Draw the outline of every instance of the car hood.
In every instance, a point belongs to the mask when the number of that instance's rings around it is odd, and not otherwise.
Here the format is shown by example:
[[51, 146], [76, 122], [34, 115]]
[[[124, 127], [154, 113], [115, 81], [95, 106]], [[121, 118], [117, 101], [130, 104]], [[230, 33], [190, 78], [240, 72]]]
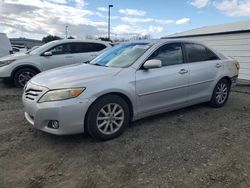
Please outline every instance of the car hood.
[[62, 68], [54, 69], [40, 73], [31, 79], [30, 82], [34, 83], [34, 84], [46, 87], [50, 89], [68, 88], [73, 87], [84, 87], [86, 82], [95, 81], [99, 79], [104, 79], [102, 78], [113, 76], [120, 72], [122, 68], [115, 68], [109, 67], [99, 66], [88, 64], [79, 64], [81, 65], [76, 65], [64, 67]]
[[15, 59], [18, 60], [26, 58], [30, 56], [31, 55], [23, 53], [19, 52], [21, 53], [16, 53], [11, 55], [5, 56], [1, 58], [0, 57], [0, 61], [6, 61]]

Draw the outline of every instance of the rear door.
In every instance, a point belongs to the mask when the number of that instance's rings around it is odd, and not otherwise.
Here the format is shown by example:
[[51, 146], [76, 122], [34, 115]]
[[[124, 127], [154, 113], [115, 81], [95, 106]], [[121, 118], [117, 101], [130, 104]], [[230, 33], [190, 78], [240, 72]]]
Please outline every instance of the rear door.
[[71, 43], [63, 43], [65, 44], [60, 44], [55, 46], [48, 50], [46, 52], [51, 52], [52, 54], [52, 56], [44, 56], [45, 51], [41, 56], [41, 64], [43, 68], [43, 70], [47, 70], [59, 67], [64, 66], [70, 65], [75, 63], [75, 59], [73, 54], [71, 52]]
[[189, 43], [185, 43], [184, 45], [185, 47], [185, 51], [188, 64], [190, 73], [189, 80], [189, 91], [188, 89], [189, 97], [189, 101], [192, 103], [196, 103], [205, 101], [209, 100], [210, 97], [217, 80], [218, 80], [218, 77], [222, 74], [223, 70], [222, 64], [220, 59], [211, 50], [204, 46], [200, 44]]
[[82, 42], [80, 43], [76, 43], [72, 44], [72, 53], [74, 54], [76, 63], [83, 63], [91, 60], [95, 58], [100, 52], [106, 48], [107, 48], [104, 44], [96, 43], [86, 42]]
[[136, 75], [136, 87], [137, 101], [138, 111], [141, 115], [149, 113], [155, 112], [169, 108], [172, 108], [183, 105], [187, 102], [188, 84], [188, 65], [184, 61], [182, 49], [182, 45], [179, 43], [174, 43], [170, 44], [166, 44], [161, 47], [154, 52], [148, 59], [157, 59], [162, 61], [162, 68], [147, 69], [149, 70], [141, 69], [137, 70]]

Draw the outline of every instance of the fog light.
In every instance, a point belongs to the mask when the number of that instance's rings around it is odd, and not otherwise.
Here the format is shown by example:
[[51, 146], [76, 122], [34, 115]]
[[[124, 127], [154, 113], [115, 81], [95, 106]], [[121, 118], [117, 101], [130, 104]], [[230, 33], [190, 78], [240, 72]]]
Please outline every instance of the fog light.
[[56, 120], [50, 120], [48, 124], [49, 129], [50, 128], [57, 129], [59, 128], [59, 122]]

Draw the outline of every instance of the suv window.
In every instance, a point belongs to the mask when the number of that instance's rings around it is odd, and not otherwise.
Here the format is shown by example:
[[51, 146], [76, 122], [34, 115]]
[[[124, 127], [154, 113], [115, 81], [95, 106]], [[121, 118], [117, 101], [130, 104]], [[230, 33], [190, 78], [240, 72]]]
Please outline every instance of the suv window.
[[72, 53], [71, 52], [70, 44], [61, 44], [59, 45], [58, 45], [54, 47], [47, 51], [47, 52], [51, 52], [53, 55], [59, 55]]
[[88, 47], [87, 43], [71, 43], [71, 52], [74, 53], [84, 53], [88, 52]]
[[149, 59], [157, 59], [162, 61], [162, 66], [167, 66], [172, 65], [179, 64], [183, 63], [183, 58], [182, 47], [180, 43], [174, 43], [172, 44], [168, 44], [164, 45], [158, 49], [151, 55]]
[[103, 44], [95, 43], [90, 43], [91, 47], [94, 52], [100, 51], [106, 48], [107, 47]]
[[71, 52], [74, 53], [82, 53], [95, 52], [100, 51], [106, 48], [106, 46], [102, 44], [94, 43], [71, 43]]
[[187, 54], [188, 62], [198, 62], [202, 61], [215, 60], [219, 58], [212, 52], [212, 51], [205, 47], [201, 45], [197, 44], [194, 44], [188, 43], [186, 44], [185, 45], [186, 52]]

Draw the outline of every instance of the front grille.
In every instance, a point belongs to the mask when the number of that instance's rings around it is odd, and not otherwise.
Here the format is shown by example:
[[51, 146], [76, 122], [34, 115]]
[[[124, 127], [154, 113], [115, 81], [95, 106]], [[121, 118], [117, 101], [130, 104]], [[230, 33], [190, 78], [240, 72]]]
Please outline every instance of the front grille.
[[25, 90], [25, 98], [31, 100], [35, 100], [42, 92], [42, 90], [39, 90], [30, 88], [30, 89]]
[[30, 83], [29, 82], [25, 88], [24, 94], [24, 98], [28, 100], [34, 101], [38, 100], [38, 99], [45, 91], [47, 89], [41, 86], [40, 86]]

